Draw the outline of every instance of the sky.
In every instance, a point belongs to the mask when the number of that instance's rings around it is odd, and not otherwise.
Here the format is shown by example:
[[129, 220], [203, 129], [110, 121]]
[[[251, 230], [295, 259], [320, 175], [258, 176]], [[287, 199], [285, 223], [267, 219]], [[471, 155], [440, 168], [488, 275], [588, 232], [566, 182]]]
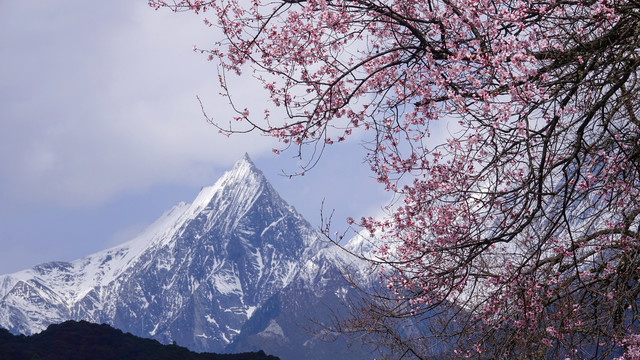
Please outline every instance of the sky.
[[[15, 1], [0, 0], [0, 274], [12, 273], [47, 261], [71, 261], [130, 240], [164, 212], [180, 201], [191, 202], [203, 186], [211, 185], [246, 152], [281, 195], [315, 226], [320, 227], [320, 210], [324, 199], [325, 212], [335, 208], [333, 225], [338, 229], [346, 227], [345, 218], [376, 215], [387, 202], [388, 196], [371, 176], [361, 144], [356, 141], [330, 146], [317, 166], [303, 177], [282, 177], [282, 172], [295, 172], [299, 164], [294, 152], [273, 153], [272, 148], [278, 146], [276, 140], [255, 133], [225, 137], [205, 120], [196, 96], [201, 97], [206, 113], [217, 121], [226, 122], [234, 116], [230, 105], [220, 94], [216, 65], [192, 50], [195, 45], [204, 48], [220, 39], [219, 33], [204, 25], [200, 16], [189, 13], [177, 14], [148, 7], [146, 0], [72, 1], [25, 0]], [[236, 101], [245, 101], [255, 108], [271, 108], [265, 93], [251, 76], [230, 78], [232, 90], [241, 95]]]

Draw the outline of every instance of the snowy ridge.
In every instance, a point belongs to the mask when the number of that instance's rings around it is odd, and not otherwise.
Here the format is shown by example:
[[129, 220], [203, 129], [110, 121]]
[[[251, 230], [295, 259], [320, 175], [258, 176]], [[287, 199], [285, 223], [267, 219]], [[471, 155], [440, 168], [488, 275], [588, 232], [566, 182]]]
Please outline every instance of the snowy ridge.
[[41, 264], [30, 269], [3, 276], [3, 283], [0, 289], [0, 297], [4, 297], [11, 285], [4, 285], [5, 281], [14, 284], [19, 281], [28, 282], [38, 282], [49, 285], [56, 289], [65, 305], [69, 306], [79, 300], [95, 287], [106, 286], [117, 278], [125, 268], [133, 265], [142, 252], [156, 241], [160, 241], [172, 235], [180, 225], [178, 221], [187, 204], [181, 203], [168, 211], [136, 237], [128, 242], [90, 255], [84, 258], [67, 263], [63, 262], [53, 262]]
[[[180, 203], [168, 211], [136, 237], [128, 242], [71, 262], [51, 262], [38, 265], [33, 268], [6, 275], [0, 277], [0, 325], [9, 329], [16, 328], [25, 333], [30, 334], [43, 330], [48, 323], [77, 318], [74, 313], [74, 306], [97, 290], [97, 300], [102, 300], [106, 294], [102, 289], [108, 287], [127, 269], [135, 265], [141, 254], [152, 245], [171, 237], [187, 219], [182, 215], [188, 207], [186, 203]], [[8, 304], [17, 309], [22, 309], [26, 316], [18, 316], [19, 324], [3, 310]], [[79, 316], [88, 320], [97, 320], [93, 313], [95, 309], [80, 306], [78, 310], [88, 312], [87, 316]], [[54, 308], [33, 306], [43, 302], [50, 304]], [[26, 298], [21, 294], [28, 294]]]

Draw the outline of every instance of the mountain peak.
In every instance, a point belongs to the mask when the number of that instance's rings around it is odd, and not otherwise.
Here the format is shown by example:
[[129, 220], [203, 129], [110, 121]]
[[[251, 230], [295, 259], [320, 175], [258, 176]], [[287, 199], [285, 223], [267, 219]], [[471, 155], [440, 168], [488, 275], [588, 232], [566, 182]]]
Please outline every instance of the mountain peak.
[[262, 175], [262, 173], [254, 164], [246, 152], [243, 157], [235, 163], [231, 171], [226, 172], [223, 178], [233, 174], [233, 177], [245, 177], [252, 174], [258, 174]]
[[261, 170], [256, 167], [250, 158], [248, 154], [245, 154], [241, 159], [236, 162], [231, 170], [226, 172], [217, 182], [215, 186], [221, 186], [225, 187], [237, 185], [254, 187], [268, 182]]
[[191, 206], [192, 210], [194, 214], [211, 205], [211, 202], [217, 199], [224, 199], [239, 204], [248, 199], [257, 196], [260, 191], [266, 186], [270, 187], [268, 181], [261, 171], [254, 165], [246, 152], [243, 157], [235, 163], [232, 169], [226, 172], [211, 186], [203, 187]]

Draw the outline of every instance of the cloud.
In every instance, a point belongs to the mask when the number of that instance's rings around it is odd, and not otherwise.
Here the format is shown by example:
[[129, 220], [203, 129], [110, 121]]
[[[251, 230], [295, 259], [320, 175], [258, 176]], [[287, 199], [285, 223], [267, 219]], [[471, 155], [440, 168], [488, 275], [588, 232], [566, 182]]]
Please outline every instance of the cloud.
[[[337, 144], [329, 147], [317, 167], [303, 177], [277, 177], [281, 170], [296, 172], [295, 148], [276, 157], [270, 150], [277, 145], [276, 140], [255, 133], [228, 137], [221, 136], [203, 117], [196, 95], [203, 100], [207, 113], [217, 121], [227, 122], [235, 115], [219, 92], [216, 66], [192, 50], [194, 44], [206, 49], [220, 38], [194, 15], [156, 11], [146, 6], [146, 1], [21, 0], [0, 2], [0, 146], [0, 243], [6, 251], [0, 252], [0, 274], [20, 270], [44, 261], [76, 259], [126, 240], [178, 201], [192, 201], [199, 188], [212, 183], [247, 151], [284, 198], [297, 208], [313, 225], [320, 226], [320, 209], [324, 199], [325, 212], [335, 210], [334, 223], [338, 231], [347, 216], [357, 217], [376, 213], [389, 197], [371, 176], [368, 166], [362, 163], [363, 149], [354, 142]], [[239, 107], [249, 106], [253, 114], [261, 114], [269, 98], [248, 71], [241, 77], [229, 77]], [[351, 140], [356, 140], [364, 134], [355, 133]], [[272, 111], [273, 120], [278, 118], [277, 111]]]
[[[206, 45], [215, 41], [216, 35], [192, 14], [174, 14], [167, 11], [154, 11], [144, 3], [120, 0], [107, 2], [47, 1], [4, 2], [0, 7], [0, 46], [4, 49], [0, 59], [0, 117], [0, 184], [3, 192], [27, 201], [50, 201], [73, 207], [103, 204], [119, 194], [143, 189], [154, 184], [175, 182], [197, 184], [209, 181], [212, 167], [228, 167], [246, 151], [253, 153], [269, 152], [275, 141], [256, 134], [226, 138], [205, 122], [195, 95], [207, 100], [207, 112], [220, 120], [234, 116], [224, 98], [218, 96], [216, 67], [191, 50], [195, 43]], [[260, 99], [263, 93], [250, 78], [242, 78], [243, 97]]]

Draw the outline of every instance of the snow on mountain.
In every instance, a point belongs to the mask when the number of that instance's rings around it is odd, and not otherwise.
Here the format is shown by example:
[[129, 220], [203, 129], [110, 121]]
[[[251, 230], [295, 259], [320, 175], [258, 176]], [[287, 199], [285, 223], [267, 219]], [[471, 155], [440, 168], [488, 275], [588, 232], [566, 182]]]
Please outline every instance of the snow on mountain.
[[[271, 300], [294, 282], [304, 284], [314, 293], [332, 279], [322, 277], [322, 272], [347, 261], [290, 206], [274, 190], [264, 176], [246, 156], [212, 186], [205, 187], [191, 204], [181, 203], [164, 214], [137, 237], [126, 243], [71, 262], [49, 262], [21, 272], [0, 276], [0, 325], [14, 332], [33, 334], [44, 329], [50, 324], [70, 320], [83, 320], [108, 324], [140, 336], [151, 337], [165, 343], [173, 341], [197, 351], [220, 351], [234, 341], [245, 324]], [[278, 323], [268, 324], [265, 334], [279, 335]]]
[[266, 301], [262, 306], [258, 307], [252, 316], [242, 327], [239, 335], [226, 347], [225, 351], [232, 352], [254, 351], [259, 349], [271, 354], [276, 354], [283, 360], [305, 359], [310, 360], [323, 360], [329, 358], [336, 360], [358, 360], [371, 359], [374, 349], [368, 348], [356, 339], [355, 343], [341, 335], [330, 332], [335, 316], [347, 315], [348, 311], [345, 306], [353, 300], [358, 300], [363, 294], [357, 291], [345, 277], [349, 276], [359, 286], [368, 287], [377, 277], [376, 272], [366, 264], [335, 246], [328, 246], [321, 249], [312, 256], [303, 261], [299, 271], [290, 283]]

